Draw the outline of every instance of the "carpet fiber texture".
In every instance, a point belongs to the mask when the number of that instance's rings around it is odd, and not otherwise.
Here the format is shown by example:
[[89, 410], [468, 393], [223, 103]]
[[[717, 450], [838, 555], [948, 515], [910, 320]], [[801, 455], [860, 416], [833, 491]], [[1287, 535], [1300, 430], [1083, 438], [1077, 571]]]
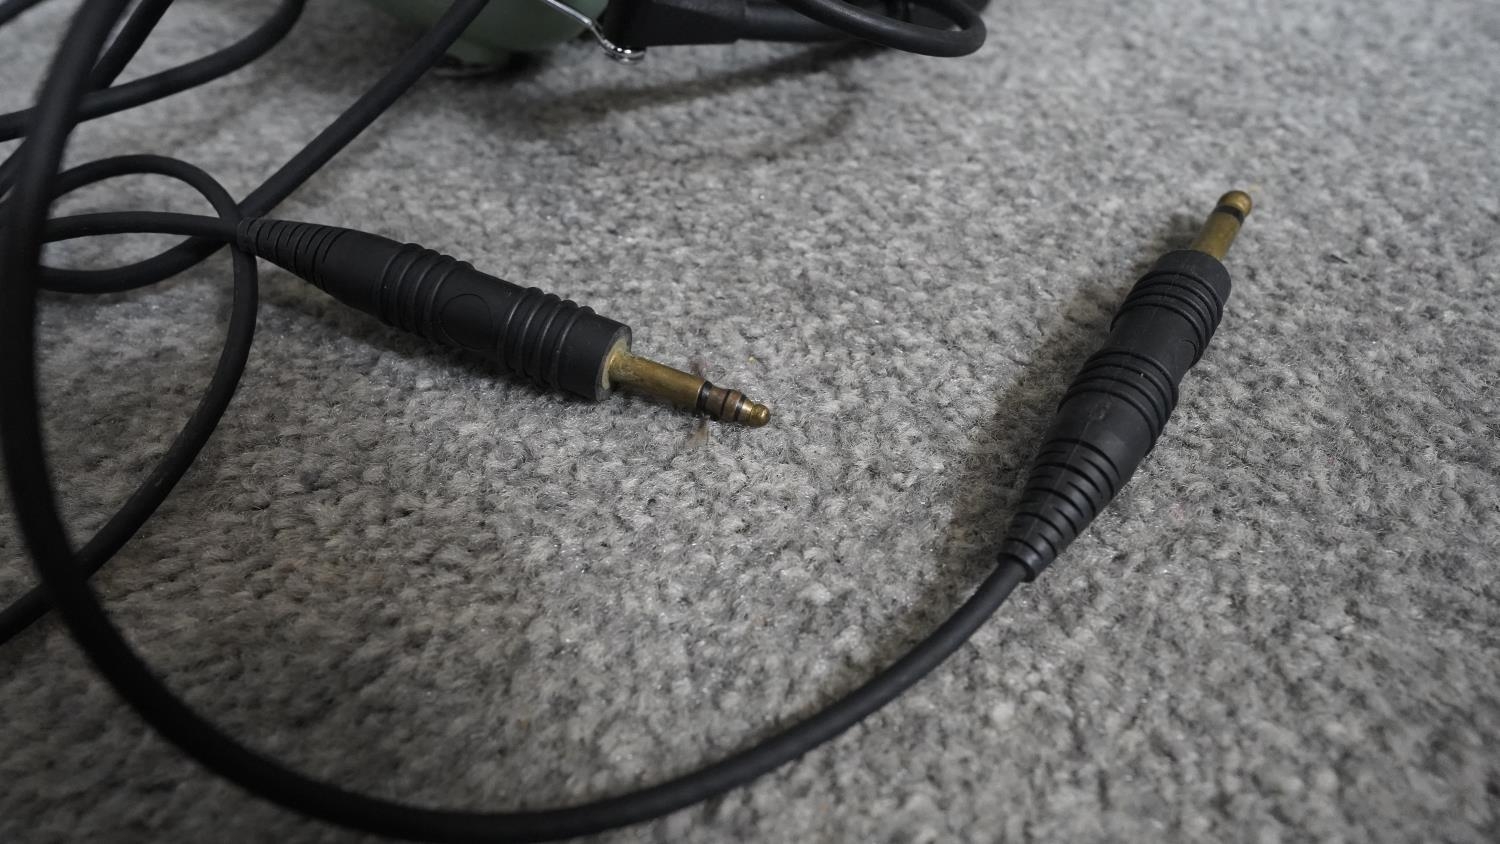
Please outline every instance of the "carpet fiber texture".
[[[580, 42], [509, 78], [429, 78], [276, 212], [278, 216], [362, 228], [447, 251], [501, 276], [561, 293], [635, 326], [637, 349], [766, 400], [778, 415], [761, 431], [715, 427], [636, 398], [596, 405], [542, 393], [352, 313], [285, 273], [267, 268], [256, 351], [227, 419], [169, 503], [95, 581], [114, 617], [174, 690], [249, 744], [322, 778], [421, 804], [471, 808], [547, 807], [617, 793], [733, 751], [846, 692], [937, 624], [985, 575], [1048, 413], [1144, 266], [1185, 241], [1224, 189], [1247, 188], [1259, 205], [1227, 262], [1238, 285], [1223, 324], [1155, 453], [1097, 524], [930, 679], [856, 729], [746, 789], [603, 841], [1496, 841], [1500, 830], [1500, 42], [1500, 6], [1488, 0], [1289, 0], [1240, 3], [995, 0], [986, 48], [958, 61], [857, 49], [757, 45], [657, 50], [643, 66], [623, 69]], [[0, 841], [353, 841], [362, 837], [281, 811], [206, 773], [142, 726], [49, 618], [0, 651]], [[46, 296], [41, 321], [49, 450], [78, 542], [130, 492], [193, 406], [222, 338], [230, 278], [222, 255], [158, 288], [105, 298]], [[190, 159], [243, 196], [374, 79], [414, 33], [348, 0], [316, 3], [269, 57], [211, 86], [84, 127], [69, 157], [157, 151]], [[126, 78], [188, 60], [249, 30], [273, 4], [189, 1], [174, 8]], [[52, 1], [0, 31], [1, 107], [26, 105], [72, 4]], [[200, 209], [195, 197], [164, 180], [131, 177], [70, 197], [61, 209]], [[48, 251], [52, 263], [98, 266], [146, 256], [166, 239], [107, 238]], [[0, 595], [18, 594], [34, 580], [8, 511], [0, 522]]]

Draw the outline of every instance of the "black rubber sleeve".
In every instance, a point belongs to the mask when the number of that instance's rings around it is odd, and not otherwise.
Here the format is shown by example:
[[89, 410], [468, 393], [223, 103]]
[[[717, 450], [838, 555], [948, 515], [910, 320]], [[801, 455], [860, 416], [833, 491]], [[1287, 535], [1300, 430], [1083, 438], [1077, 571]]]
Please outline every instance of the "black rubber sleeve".
[[445, 345], [478, 353], [542, 386], [600, 401], [609, 391], [606, 373], [609, 354], [620, 344], [628, 345], [631, 330], [622, 323], [597, 315], [590, 309], [536, 288], [525, 288], [476, 270], [471, 265], [432, 250], [356, 230], [298, 222], [256, 219], [242, 221], [236, 234], [240, 248], [292, 272], [346, 304], [373, 315], [391, 325]]
[[1032, 468], [999, 555], [1022, 564], [1032, 580], [1066, 548], [1120, 490], [1154, 446], [1176, 404], [1180, 382], [1204, 352], [1219, 323], [1230, 291], [1230, 276], [1222, 264], [1212, 256], [1193, 250], [1167, 253], [1135, 284], [1114, 318], [1108, 340], [1083, 366], [1063, 398]]
[[727, 43], [742, 39], [799, 42], [824, 42], [856, 38], [900, 50], [935, 56], [969, 55], [981, 46], [987, 34], [978, 13], [989, 0], [861, 0], [851, 3], [840, 0], [611, 0], [600, 20], [612, 40], [635, 47]]
[[776, 0], [783, 5], [813, 20], [850, 35], [885, 47], [929, 56], [950, 57], [969, 55], [981, 47], [986, 37], [985, 25], [978, 13], [966, 0], [911, 0], [910, 5], [926, 9], [944, 23], [934, 26], [915, 24], [839, 0]]
[[755, 40], [797, 42], [822, 42], [848, 40], [849, 34], [815, 21], [776, 2], [748, 2], [744, 0], [612, 0], [601, 19], [612, 40], [635, 47], [733, 43], [739, 40]]

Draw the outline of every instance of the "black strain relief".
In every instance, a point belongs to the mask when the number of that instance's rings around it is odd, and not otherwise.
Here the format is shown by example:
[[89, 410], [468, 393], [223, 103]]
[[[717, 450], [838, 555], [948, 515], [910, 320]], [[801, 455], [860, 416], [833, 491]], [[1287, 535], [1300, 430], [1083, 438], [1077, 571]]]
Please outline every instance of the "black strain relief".
[[1166, 254], [1132, 289], [1116, 314], [1106, 344], [1086, 361], [1063, 397], [1024, 486], [999, 556], [1024, 566], [1033, 580], [1082, 532], [1121, 489], [1156, 443], [1177, 403], [1180, 381], [1203, 353], [1219, 323], [1231, 287], [1228, 273], [1217, 259], [1194, 250]]
[[253, 219], [239, 223], [236, 240], [241, 248], [290, 271], [348, 305], [376, 316], [386, 323], [442, 344], [479, 354], [539, 385], [598, 400], [608, 393], [606, 371], [610, 354], [622, 343], [628, 345], [630, 328], [573, 302], [535, 288], [524, 288], [477, 270], [468, 264], [429, 249], [354, 230], [299, 222]]
[[351, 230], [336, 227], [300, 222], [254, 218], [241, 221], [237, 228], [237, 245], [243, 250], [273, 263], [324, 289], [318, 273], [330, 245]]

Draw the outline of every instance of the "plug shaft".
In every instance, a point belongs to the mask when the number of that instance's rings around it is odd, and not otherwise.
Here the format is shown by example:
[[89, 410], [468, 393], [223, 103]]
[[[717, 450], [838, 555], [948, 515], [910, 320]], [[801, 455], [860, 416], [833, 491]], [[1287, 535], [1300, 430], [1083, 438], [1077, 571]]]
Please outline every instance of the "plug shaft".
[[697, 411], [719, 421], [742, 424], [752, 427], [762, 427], [770, 421], [770, 409], [749, 399], [742, 392], [718, 387], [703, 378], [633, 354], [622, 346], [610, 358], [607, 370], [610, 383], [663, 400], [683, 408]]

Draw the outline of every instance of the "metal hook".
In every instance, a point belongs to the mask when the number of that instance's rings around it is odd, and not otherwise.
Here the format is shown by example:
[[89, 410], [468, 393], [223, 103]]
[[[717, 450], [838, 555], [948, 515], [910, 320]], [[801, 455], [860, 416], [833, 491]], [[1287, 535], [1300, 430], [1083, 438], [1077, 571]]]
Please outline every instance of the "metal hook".
[[605, 36], [597, 21], [559, 0], [539, 0], [544, 4], [565, 15], [587, 28], [608, 57], [616, 61], [627, 64], [637, 63], [645, 57], [645, 49], [625, 47], [614, 43]]

